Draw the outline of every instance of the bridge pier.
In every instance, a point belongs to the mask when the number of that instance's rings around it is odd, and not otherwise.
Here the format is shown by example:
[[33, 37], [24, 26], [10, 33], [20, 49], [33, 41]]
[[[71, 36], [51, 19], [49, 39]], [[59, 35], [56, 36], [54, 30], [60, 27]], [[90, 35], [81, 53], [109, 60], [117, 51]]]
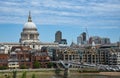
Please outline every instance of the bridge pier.
[[68, 68], [65, 68], [64, 73], [64, 78], [66, 78], [70, 77], [70, 72]]

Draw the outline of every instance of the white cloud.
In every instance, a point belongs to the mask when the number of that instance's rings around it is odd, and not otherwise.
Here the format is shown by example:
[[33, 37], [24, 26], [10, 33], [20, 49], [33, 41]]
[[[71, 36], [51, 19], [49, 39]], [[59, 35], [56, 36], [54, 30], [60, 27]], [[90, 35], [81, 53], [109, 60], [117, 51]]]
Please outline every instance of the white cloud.
[[[82, 25], [80, 24], [85, 25], [84, 23], [88, 22], [88, 25], [92, 25], [93, 23], [97, 26], [100, 22], [104, 22], [106, 24], [111, 24], [115, 23], [116, 26], [120, 26], [120, 24], [117, 24], [119, 23], [114, 21], [120, 21], [120, 13], [119, 15], [120, 9], [120, 1], [118, 0], [84, 0], [68, 1], [70, 0], [36, 0], [24, 1], [18, 0], [20, 1], [13, 0], [11, 1], [0, 1], [1, 6], [0, 7], [0, 23], [21, 23], [21, 24], [27, 20], [28, 12], [30, 10], [32, 11], [32, 15], [34, 19], [35, 23], [39, 22], [39, 20], [43, 21], [39, 23], [46, 24], [68, 24], [73, 25], [71, 24]], [[106, 20], [105, 21], [105, 17], [110, 17]], [[94, 22], [97, 20], [99, 22]], [[103, 18], [98, 18], [101, 17]], [[114, 16], [114, 20], [113, 18]]]

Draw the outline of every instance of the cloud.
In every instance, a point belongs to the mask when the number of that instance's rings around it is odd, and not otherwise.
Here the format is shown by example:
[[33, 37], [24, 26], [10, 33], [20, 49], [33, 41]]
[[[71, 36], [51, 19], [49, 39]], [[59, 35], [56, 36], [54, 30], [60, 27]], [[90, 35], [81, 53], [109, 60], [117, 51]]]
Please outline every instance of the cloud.
[[[87, 23], [89, 26], [94, 24], [93, 28], [94, 27], [104, 22], [105, 25], [102, 25], [104, 29], [106, 24], [107, 26], [112, 25], [114, 24], [119, 27], [120, 25], [118, 22], [120, 21], [120, 5], [120, 0], [84, 0], [70, 0], [72, 1], [66, 0], [32, 0], [28, 1], [14, 0], [7, 1], [0, 1], [0, 23], [18, 23], [22, 24], [28, 19], [26, 19], [28, 15], [28, 11], [31, 10], [32, 12], [32, 16], [35, 22], [35, 23], [40, 24], [40, 23], [45, 24], [58, 24], [75, 25], [80, 25], [84, 26], [85, 24], [83, 23]], [[98, 20], [97, 21], [97, 22], [94, 21]]]

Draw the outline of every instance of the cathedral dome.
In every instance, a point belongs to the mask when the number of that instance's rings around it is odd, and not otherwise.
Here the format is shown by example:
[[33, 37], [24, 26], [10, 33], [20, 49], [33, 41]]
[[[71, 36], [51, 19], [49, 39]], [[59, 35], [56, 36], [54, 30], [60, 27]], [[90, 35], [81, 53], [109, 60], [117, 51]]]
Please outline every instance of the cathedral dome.
[[24, 44], [22, 43], [28, 43], [39, 42], [39, 33], [38, 33], [36, 25], [35, 25], [33, 21], [32, 23], [31, 13], [29, 12], [28, 20], [24, 25], [23, 31], [21, 33], [20, 43]]
[[29, 11], [28, 22], [27, 21], [24, 25], [24, 29], [36, 29], [36, 25], [32, 22], [31, 13]]
[[36, 25], [32, 22], [26, 22], [24, 25], [24, 29], [36, 29]]

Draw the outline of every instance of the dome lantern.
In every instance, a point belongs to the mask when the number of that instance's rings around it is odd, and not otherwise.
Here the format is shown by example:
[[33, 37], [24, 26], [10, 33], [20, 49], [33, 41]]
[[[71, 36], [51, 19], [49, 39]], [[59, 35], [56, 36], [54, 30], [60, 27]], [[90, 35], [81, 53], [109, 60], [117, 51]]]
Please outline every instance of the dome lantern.
[[28, 22], [27, 21], [24, 25], [24, 29], [37, 29], [36, 26], [32, 21], [31, 12], [29, 10]]
[[32, 22], [31, 13], [29, 10], [28, 22]]

